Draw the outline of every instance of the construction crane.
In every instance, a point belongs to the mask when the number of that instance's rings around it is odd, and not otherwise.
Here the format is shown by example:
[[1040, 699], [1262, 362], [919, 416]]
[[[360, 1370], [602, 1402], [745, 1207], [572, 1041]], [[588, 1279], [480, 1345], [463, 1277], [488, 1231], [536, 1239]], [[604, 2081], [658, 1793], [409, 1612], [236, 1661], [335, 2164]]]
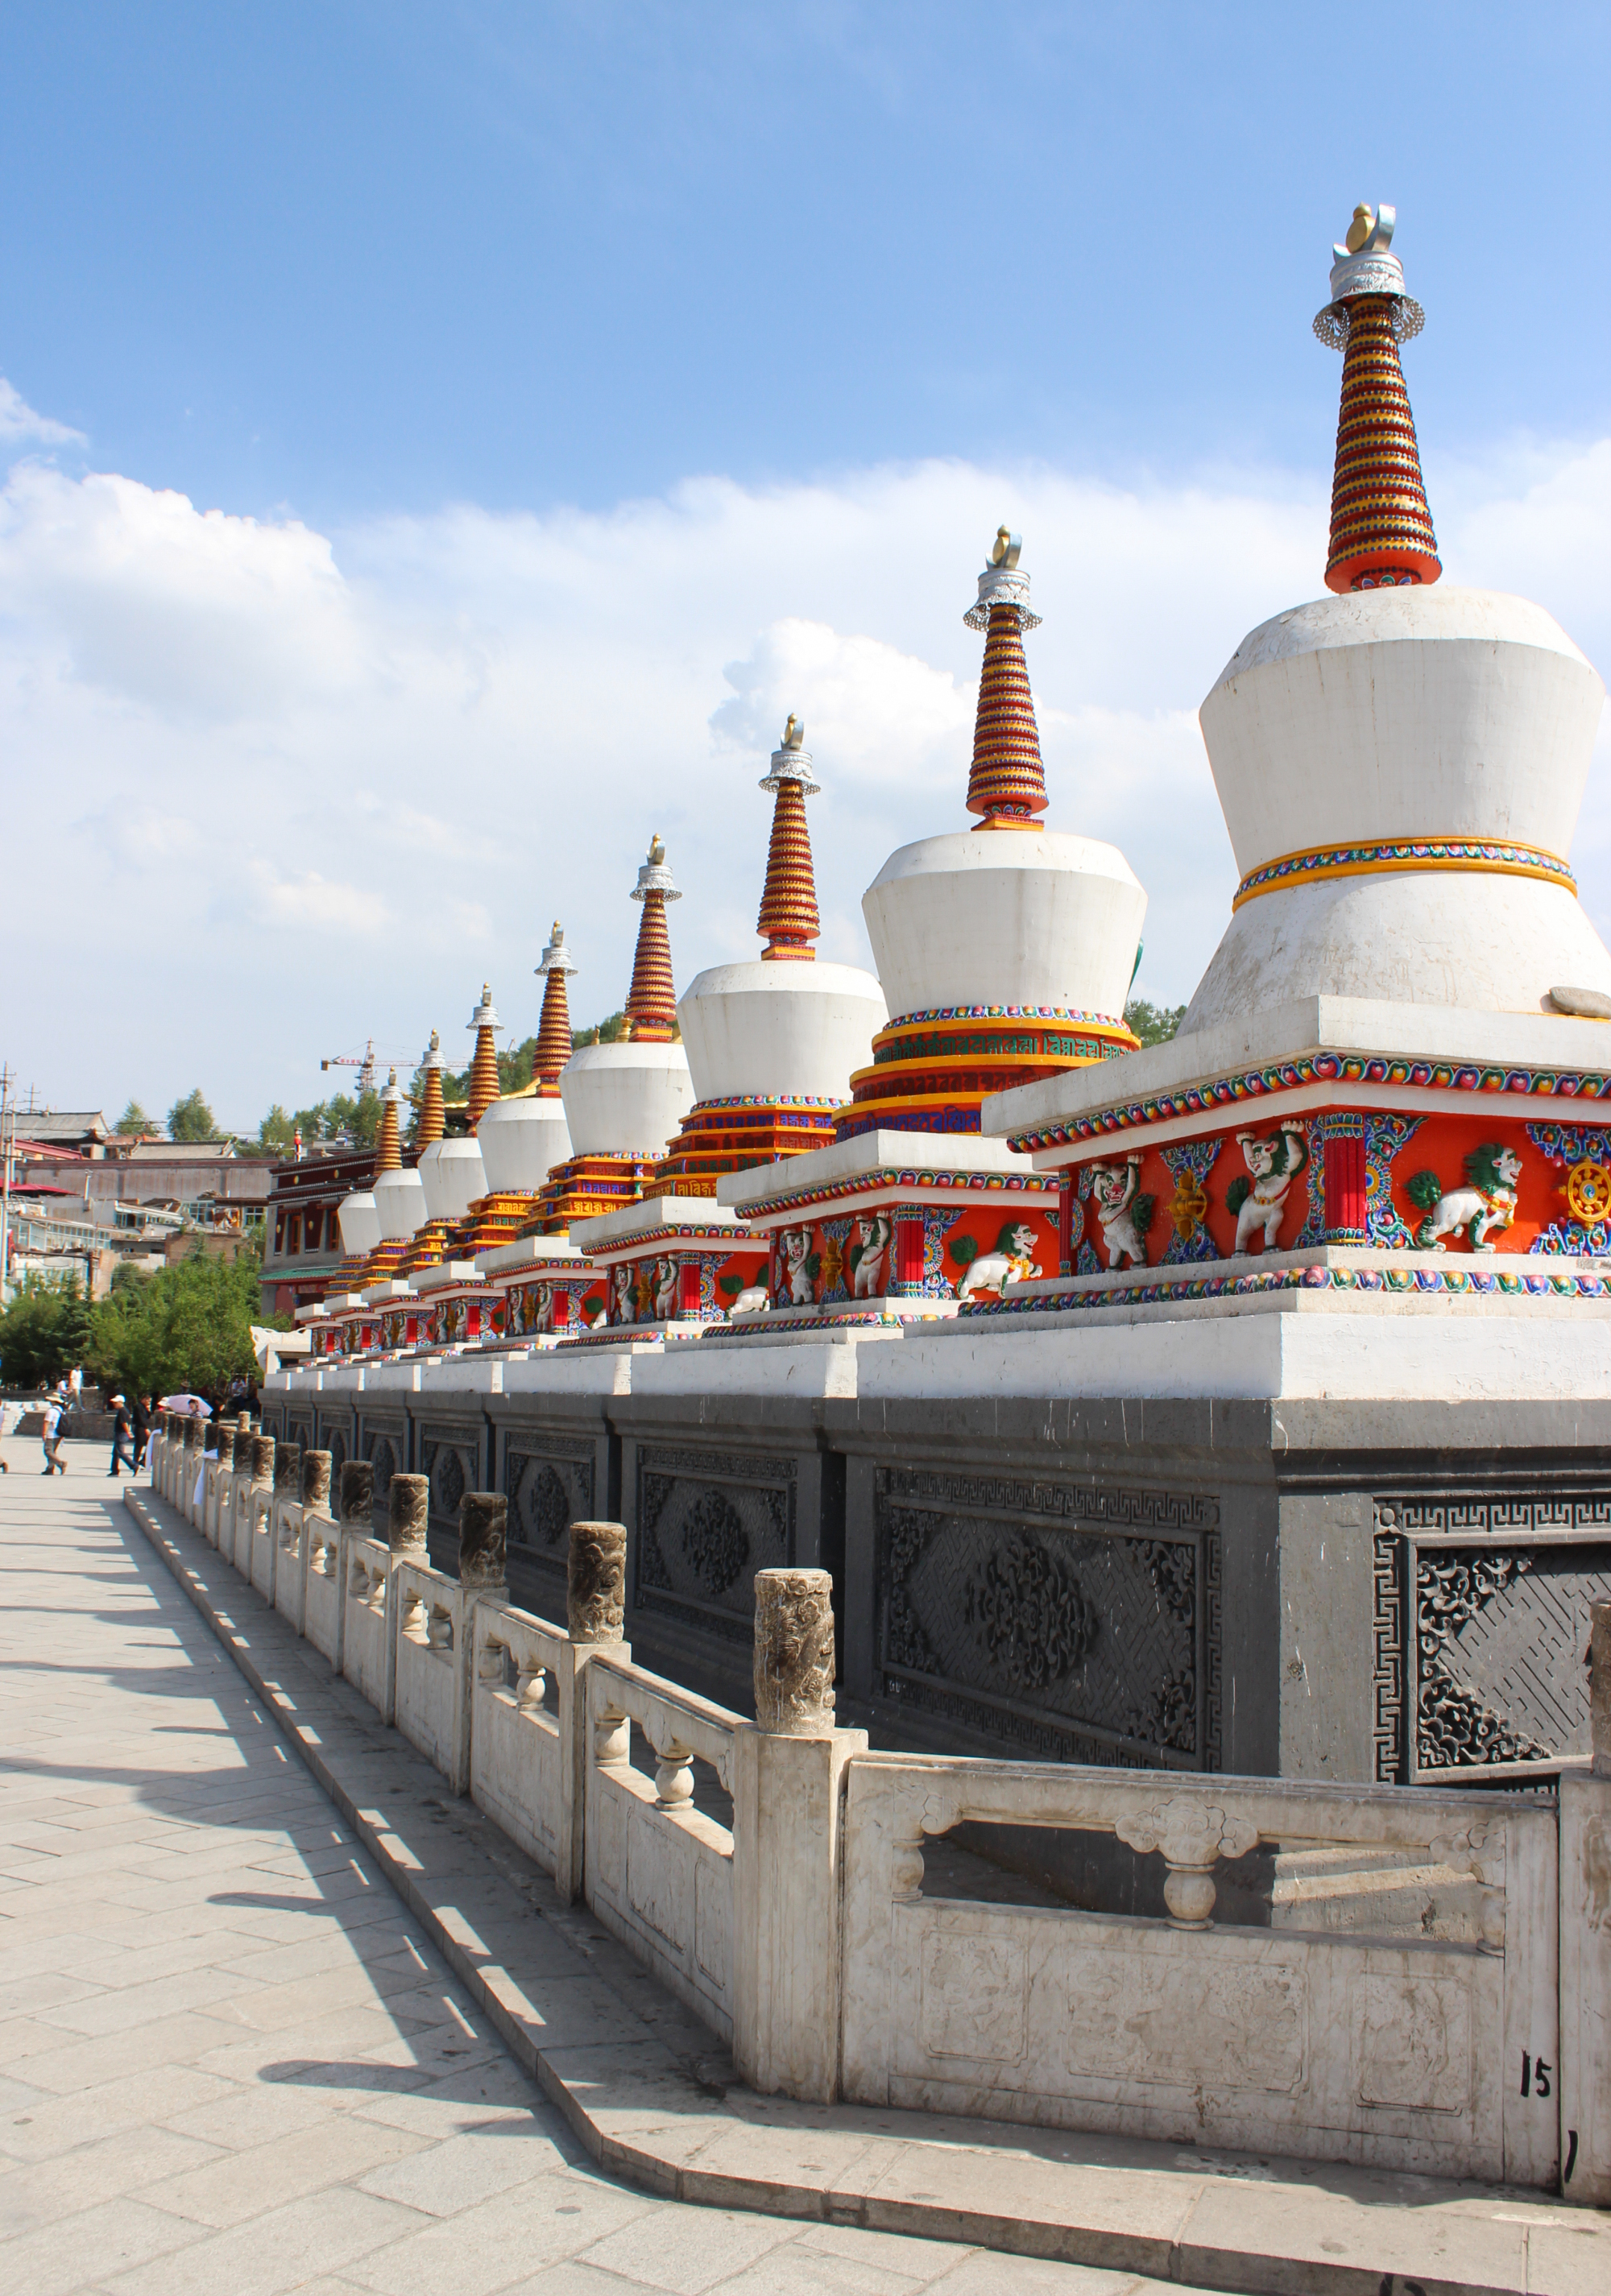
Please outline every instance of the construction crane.
[[410, 1073], [420, 1055], [395, 1047], [383, 1048], [377, 1056], [374, 1039], [367, 1040], [362, 1054], [356, 1052], [320, 1059], [321, 1071], [344, 1068], [358, 1070], [358, 1088], [360, 1096], [375, 1092], [379, 1062], [383, 1061]]
[[367, 1041], [363, 1054], [353, 1054], [321, 1058], [320, 1064], [321, 1072], [335, 1068], [357, 1068], [358, 1071], [358, 1089], [360, 1097], [375, 1091], [376, 1061], [373, 1038]]

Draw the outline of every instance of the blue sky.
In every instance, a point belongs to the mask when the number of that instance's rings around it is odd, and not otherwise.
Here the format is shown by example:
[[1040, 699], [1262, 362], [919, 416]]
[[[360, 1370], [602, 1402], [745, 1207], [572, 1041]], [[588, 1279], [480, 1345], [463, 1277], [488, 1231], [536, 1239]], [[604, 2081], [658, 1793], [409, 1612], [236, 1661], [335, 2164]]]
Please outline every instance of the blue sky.
[[28, 401], [89, 434], [96, 457], [152, 483], [259, 515], [287, 504], [319, 523], [467, 498], [490, 507], [605, 504], [711, 471], [752, 483], [894, 458], [1035, 456], [1123, 476], [1253, 461], [1305, 467], [1329, 452], [1336, 377], [1306, 329], [1354, 198], [1396, 200], [1410, 279], [1433, 316], [1412, 373], [1418, 413], [1447, 453], [1479, 451], [1499, 432], [1599, 433], [1611, 376], [1606, 271], [1607, 10], [1428, 5], [1382, 13], [1276, 8], [892, 5], [499, 5], [45, 6], [12, 4], [0, 29], [6, 99], [0, 315], [6, 372]]
[[[56, 1105], [167, 1103], [198, 1081], [234, 1124], [321, 1094], [317, 1056], [372, 1036], [400, 1049], [456, 1034], [486, 977], [517, 1037], [536, 1024], [534, 965], [555, 911], [565, 915], [582, 1018], [620, 1004], [637, 914], [626, 897], [651, 829], [666, 833], [685, 898], [672, 915], [676, 978], [753, 952], [767, 812], [752, 785], [788, 709], [803, 709], [825, 791], [812, 805], [826, 956], [867, 962], [859, 897], [896, 843], [959, 825], [980, 646], [960, 620], [997, 520], [1021, 525], [1044, 625], [1029, 649], [1056, 824], [1118, 842], [1150, 892], [1142, 989], [1187, 998], [1223, 928], [1235, 873], [1196, 723], [1196, 703], [1246, 628], [1319, 589], [1340, 366], [1309, 331], [1355, 199], [1393, 201], [1409, 283], [1429, 317], [1404, 357], [1448, 578], [1538, 597], [1603, 668], [1611, 659], [1611, 367], [1605, 243], [1611, 11], [1433, 6], [1371, 14], [1269, 8], [548, 5], [43, 6], [15, 0], [1, 13], [0, 772], [14, 847], [50, 861], [7, 885], [13, 930], [50, 958], [0, 1009], [0, 1054]], [[1605, 731], [1574, 855], [1590, 914], [1611, 930], [1611, 797]], [[197, 1030], [197, 1007], [250, 1023]]]

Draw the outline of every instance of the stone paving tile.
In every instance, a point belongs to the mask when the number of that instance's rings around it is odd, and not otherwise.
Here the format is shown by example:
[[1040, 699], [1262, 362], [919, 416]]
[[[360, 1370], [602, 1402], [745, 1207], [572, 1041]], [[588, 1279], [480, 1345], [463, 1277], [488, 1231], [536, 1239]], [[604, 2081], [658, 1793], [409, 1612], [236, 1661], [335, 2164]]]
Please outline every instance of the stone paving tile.
[[94, 2281], [136, 2266], [160, 2275], [179, 2266], [175, 2254], [195, 2238], [195, 2228], [135, 2197], [124, 2194], [0, 2243], [0, 2262], [12, 2296], [74, 2296]]
[[[12, 1607], [0, 1611], [0, 1729], [19, 1766], [0, 1778], [0, 1840], [19, 1872], [0, 1899], [0, 2289], [10, 2296], [622, 2296], [623, 2291], [892, 2296], [943, 2284], [951, 2295], [1094, 2296], [1120, 2284], [1070, 2267], [1030, 2266], [935, 2243], [666, 2202], [603, 2177], [496, 2036], [301, 1765], [126, 1513], [81, 1473], [38, 1488], [0, 1482], [0, 1560]], [[476, 1909], [474, 1858], [449, 1800], [401, 1808], [382, 1731], [353, 1709], [375, 1746], [358, 1797], [444, 1850], [431, 1893], [465, 1932], [480, 1919], [544, 2015], [608, 2059], [634, 2012], [699, 2038], [579, 1915], [529, 1916], [504, 1930]], [[237, 1590], [231, 1607], [248, 1630], [261, 1613], [257, 1596]], [[996, 2277], [957, 2280], [975, 2261]]]
[[7, 2235], [51, 2223], [129, 2192], [144, 2193], [152, 2181], [201, 2167], [220, 2157], [218, 2146], [160, 2128], [143, 2127], [124, 2131], [45, 2161], [12, 2167], [0, 2174], [0, 2226]]

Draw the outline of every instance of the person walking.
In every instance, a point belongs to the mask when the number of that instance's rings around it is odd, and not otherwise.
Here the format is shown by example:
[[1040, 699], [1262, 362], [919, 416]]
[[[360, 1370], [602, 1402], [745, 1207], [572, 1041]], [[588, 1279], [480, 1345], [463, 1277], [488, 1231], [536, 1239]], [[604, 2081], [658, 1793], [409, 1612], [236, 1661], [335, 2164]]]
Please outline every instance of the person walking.
[[21, 1414], [19, 1406], [0, 1399], [0, 1473], [9, 1472], [9, 1464], [4, 1456], [3, 1446], [5, 1438], [15, 1431]]
[[152, 1423], [152, 1408], [154, 1399], [136, 1392], [131, 1415], [134, 1433], [134, 1471], [137, 1475], [144, 1468], [148, 1447]]
[[135, 1461], [132, 1447], [132, 1423], [126, 1399], [119, 1392], [110, 1399], [114, 1419], [113, 1445], [109, 1473], [113, 1480], [119, 1477], [120, 1462], [127, 1465], [132, 1474], [135, 1471]]
[[59, 1394], [53, 1393], [47, 1398], [45, 1406], [42, 1432], [42, 1442], [45, 1464], [42, 1472], [46, 1476], [56, 1473], [65, 1474], [65, 1465], [60, 1456], [59, 1445], [62, 1439], [62, 1426], [64, 1414], [62, 1402]]

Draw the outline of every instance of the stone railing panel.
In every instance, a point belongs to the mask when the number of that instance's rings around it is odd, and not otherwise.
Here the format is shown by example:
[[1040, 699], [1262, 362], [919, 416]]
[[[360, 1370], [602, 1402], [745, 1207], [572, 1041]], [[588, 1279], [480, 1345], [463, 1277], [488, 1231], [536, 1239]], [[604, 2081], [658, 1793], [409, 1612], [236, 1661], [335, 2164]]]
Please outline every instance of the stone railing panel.
[[473, 1617], [474, 1600], [456, 1579], [422, 1562], [404, 1561], [392, 1563], [394, 1630], [393, 1718], [399, 1731], [440, 1773], [456, 1794], [464, 1792], [469, 1783], [471, 1702], [469, 1692], [470, 1657], [466, 1613]]
[[347, 1531], [342, 1546], [342, 1587], [341, 1663], [343, 1675], [387, 1722], [392, 1716], [394, 1653], [390, 1594], [391, 1564], [390, 1546], [379, 1540]]
[[343, 1526], [311, 1510], [304, 1516], [303, 1595], [302, 1633], [338, 1674], [343, 1670], [342, 1629], [344, 1611], [342, 1559]]
[[1589, 1650], [1591, 1758], [1589, 1769], [1566, 1771], [1560, 1778], [1560, 1933], [1562, 2191], [1568, 2200], [1603, 2208], [1611, 2204], [1611, 1603], [1591, 1603]]
[[[1435, 2174], [1550, 2185], [1558, 2175], [1556, 2105], [1515, 2078], [1523, 2060], [1558, 2064], [1555, 1924], [1548, 1914], [1556, 1886], [1555, 1811], [1497, 1794], [1322, 1787], [1216, 1777], [1135, 1777], [1078, 1767], [871, 1753], [851, 1762], [844, 1820], [843, 2093], [858, 2101], [1262, 2150]], [[1243, 1927], [1213, 1922], [1215, 1860], [1242, 1857], [1256, 1844], [1391, 1848], [1470, 1879], [1479, 1897], [1479, 1931], [1467, 1943]], [[964, 1822], [1103, 1833], [1164, 1860], [1166, 1921], [924, 1895], [925, 1841]]]
[[[563, 1630], [518, 1608], [482, 1599], [473, 1606], [470, 1792], [473, 1800], [525, 1852], [551, 1874], [563, 1902], [581, 1895], [586, 1729], [584, 1677], [593, 1649], [572, 1641]], [[630, 1659], [629, 1648], [616, 1641], [614, 1654]]]
[[[666, 1985], [730, 2043], [734, 2031], [734, 1840], [732, 1832], [694, 1808], [693, 1757], [709, 1763], [727, 1792], [733, 1791], [733, 1742], [741, 1718], [630, 1663], [607, 1644], [596, 1648], [588, 1669], [584, 1866], [587, 1902], [604, 1927], [637, 1954]], [[633, 1767], [629, 1730], [637, 1726], [657, 1757], [653, 1780]]]

